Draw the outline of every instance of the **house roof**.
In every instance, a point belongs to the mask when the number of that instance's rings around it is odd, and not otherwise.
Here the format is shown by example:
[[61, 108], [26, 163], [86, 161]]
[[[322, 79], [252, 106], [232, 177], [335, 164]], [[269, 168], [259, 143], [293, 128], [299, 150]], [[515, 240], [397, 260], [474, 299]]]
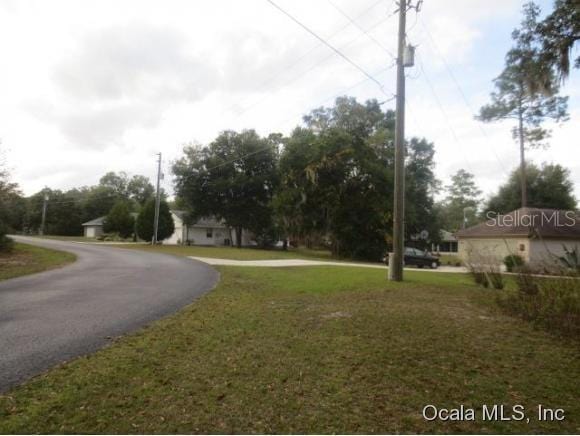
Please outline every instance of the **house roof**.
[[441, 230], [440, 231], [440, 237], [441, 241], [446, 242], [453, 242], [457, 241], [457, 239], [453, 233], [443, 229]]
[[455, 234], [459, 239], [464, 238], [506, 238], [513, 237], [557, 239], [580, 239], [580, 214], [575, 211], [552, 209], [528, 208], [521, 208], [504, 215], [497, 214], [490, 215], [487, 221], [465, 229], [460, 230]]
[[95, 219], [89, 221], [82, 224], [82, 226], [102, 226], [104, 223], [106, 216], [102, 216]]
[[[225, 228], [226, 226], [224, 223], [218, 220], [215, 217], [212, 216], [208, 217], [204, 217], [200, 218], [194, 223], [189, 226], [191, 227], [217, 228]], [[172, 213], [182, 220], [187, 216], [187, 212], [182, 210], [171, 210]]]

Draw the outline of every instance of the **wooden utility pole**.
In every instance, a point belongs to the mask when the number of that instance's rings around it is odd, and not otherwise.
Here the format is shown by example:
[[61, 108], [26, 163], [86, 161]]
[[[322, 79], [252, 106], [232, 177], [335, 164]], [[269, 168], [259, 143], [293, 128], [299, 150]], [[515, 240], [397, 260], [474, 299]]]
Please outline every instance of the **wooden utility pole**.
[[405, 183], [405, 168], [404, 164], [405, 156], [405, 145], [404, 130], [405, 122], [404, 118], [405, 112], [405, 85], [404, 62], [407, 0], [399, 0], [399, 20], [398, 41], [397, 64], [397, 80], [395, 142], [395, 166], [394, 207], [393, 242], [393, 252], [389, 259], [389, 280], [396, 281], [403, 281], [404, 240], [404, 205]]
[[159, 219], [160, 197], [160, 190], [161, 168], [162, 154], [158, 152], [158, 169], [157, 174], [156, 195], [155, 208], [154, 225], [153, 244], [157, 244], [158, 240], [158, 229]]

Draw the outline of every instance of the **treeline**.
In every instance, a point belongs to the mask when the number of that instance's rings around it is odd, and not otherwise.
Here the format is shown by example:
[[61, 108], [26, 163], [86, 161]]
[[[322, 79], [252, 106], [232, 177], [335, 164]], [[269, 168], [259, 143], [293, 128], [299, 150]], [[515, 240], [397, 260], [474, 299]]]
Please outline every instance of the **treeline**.
[[[391, 239], [392, 223], [394, 148], [394, 111], [384, 112], [376, 100], [359, 103], [354, 98], [342, 97], [331, 107], [320, 107], [304, 117], [304, 126], [297, 127], [287, 138], [277, 133], [262, 137], [252, 130], [223, 132], [208, 146], [186, 146], [183, 157], [174, 164], [175, 188], [178, 204], [190, 212], [190, 220], [210, 214], [222, 219], [237, 232], [249, 228], [259, 244], [266, 245], [278, 239], [287, 239], [296, 244], [329, 247], [335, 256], [377, 260], [383, 255]], [[408, 152], [406, 160], [406, 238], [423, 232], [438, 238], [438, 225], [433, 218], [434, 196], [437, 184], [434, 172], [434, 145], [425, 139], [413, 138], [407, 142]]]
[[[488, 218], [488, 212], [493, 212], [497, 214], [506, 214], [521, 207], [521, 182], [519, 169], [512, 171], [506, 182], [499, 187], [496, 193], [483, 200], [482, 191], [476, 186], [474, 175], [460, 168], [451, 178], [451, 182], [443, 188], [446, 195], [435, 205], [436, 219], [443, 229], [454, 232], [465, 226], [469, 227]], [[527, 192], [529, 207], [536, 208], [575, 210], [577, 206], [577, 201], [574, 195], [574, 185], [569, 170], [558, 164], [545, 163], [539, 166], [529, 162], [526, 169], [527, 175]]]
[[48, 234], [57, 235], [74, 236], [83, 234], [82, 223], [109, 214], [114, 207], [126, 209], [127, 213], [139, 212], [148, 201], [154, 197], [154, 188], [149, 179], [141, 175], [130, 177], [124, 172], [109, 172], [102, 177], [97, 185], [72, 189], [65, 191], [46, 188], [28, 197], [23, 197], [14, 184], [10, 191], [5, 190], [2, 203], [2, 214], [0, 218], [9, 231], [23, 233], [38, 233], [42, 220], [43, 203], [47, 197], [47, 209], [44, 232]]

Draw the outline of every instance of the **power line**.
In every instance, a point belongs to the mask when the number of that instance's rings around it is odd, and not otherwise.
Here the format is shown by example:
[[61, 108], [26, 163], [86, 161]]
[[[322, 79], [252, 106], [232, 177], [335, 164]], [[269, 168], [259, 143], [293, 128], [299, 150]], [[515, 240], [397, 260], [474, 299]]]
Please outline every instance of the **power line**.
[[324, 39], [299, 20], [278, 5], [272, 0], [265, 0], [301, 27], [312, 35], [346, 61], [361, 72], [371, 80], [378, 85], [381, 91], [386, 94], [381, 83], [363, 68]]
[[[471, 105], [458, 81], [452, 71], [447, 61], [429, 30], [423, 20], [421, 19], [421, 24], [431, 43], [434, 49], [433, 51], [441, 58], [447, 72], [462, 98], [462, 100], [472, 116], [476, 116]], [[479, 129], [488, 141], [493, 154], [505, 173], [509, 174], [509, 172], [502, 161], [497, 154], [487, 133], [480, 123], [477, 123]]]
[[[387, 48], [379, 41], [374, 37], [366, 30], [359, 25], [356, 21], [340, 8], [331, 0], [327, 0], [331, 6], [335, 9], [348, 20], [353, 25], [369, 38], [373, 42], [389, 55], [392, 59], [396, 61], [396, 56]], [[396, 14], [396, 10], [386, 17], [387, 19]], [[393, 4], [396, 2], [393, 0]]]
[[[266, 85], [282, 75], [286, 73], [296, 65], [319, 47], [323, 46], [320, 42], [314, 46], [298, 58], [292, 62], [283, 67], [279, 72], [271, 76], [267, 79], [262, 82], [258, 87], [253, 89], [263, 89], [265, 85]], [[366, 8], [354, 18], [357, 19], [363, 16], [378, 5], [383, 2], [383, 0], [379, 0], [374, 2]], [[347, 23], [328, 36], [327, 39], [331, 39], [333, 38], [351, 25], [348, 21]], [[226, 111], [236, 107], [237, 103], [234, 103], [227, 108]]]
[[[436, 102], [438, 107], [442, 114], [446, 122], [447, 126], [451, 132], [453, 136], [455, 141], [459, 146], [463, 154], [465, 150], [461, 146], [459, 139], [456, 133], [449, 120], [449, 118], [436, 92], [434, 87], [429, 78], [423, 66], [422, 60], [418, 58], [420, 68], [423, 76]], [[464, 159], [472, 173], [474, 172], [470, 162], [464, 155]]]

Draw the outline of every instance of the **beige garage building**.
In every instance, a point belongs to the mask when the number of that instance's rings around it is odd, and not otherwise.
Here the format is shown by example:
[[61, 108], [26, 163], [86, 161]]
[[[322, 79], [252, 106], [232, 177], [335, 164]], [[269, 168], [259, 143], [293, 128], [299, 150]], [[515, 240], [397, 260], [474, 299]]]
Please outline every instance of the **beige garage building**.
[[575, 211], [558, 210], [554, 209], [521, 208], [504, 215], [489, 215], [487, 221], [459, 231], [456, 234], [458, 241], [458, 254], [464, 262], [491, 262], [501, 264], [507, 255], [520, 255], [530, 266], [538, 266], [548, 263], [558, 262], [557, 258], [563, 255], [565, 251], [564, 247], [571, 249], [577, 246], [580, 251], [580, 214]]

